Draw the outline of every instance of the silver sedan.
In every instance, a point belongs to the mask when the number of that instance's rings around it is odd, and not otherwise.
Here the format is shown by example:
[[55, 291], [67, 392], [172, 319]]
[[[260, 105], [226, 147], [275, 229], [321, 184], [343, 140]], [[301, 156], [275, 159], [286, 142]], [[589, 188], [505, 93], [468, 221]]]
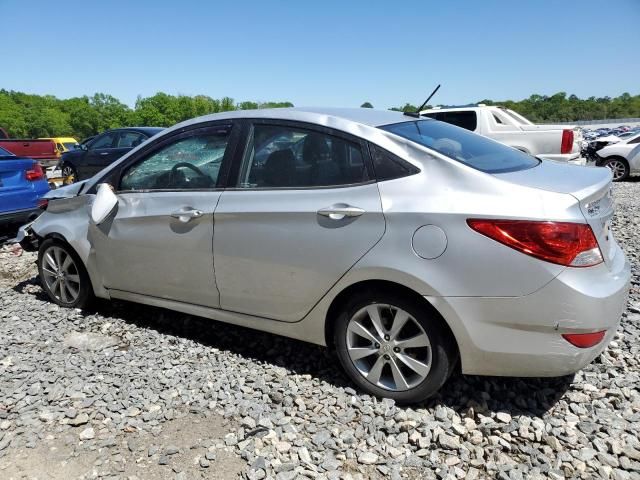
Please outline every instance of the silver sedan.
[[365, 109], [280, 109], [220, 113], [181, 123], [153, 137], [92, 178], [50, 193], [47, 211], [19, 233], [24, 247], [39, 248], [38, 265], [43, 286], [53, 302], [66, 307], [83, 307], [95, 297], [140, 302], [304, 340], [332, 348], [353, 382], [367, 393], [413, 403], [433, 395], [457, 368], [468, 374], [519, 376], [556, 376], [575, 372], [596, 358], [612, 338], [626, 302], [631, 269], [610, 228], [613, 211], [610, 170], [541, 160], [454, 126], [411, 114]]

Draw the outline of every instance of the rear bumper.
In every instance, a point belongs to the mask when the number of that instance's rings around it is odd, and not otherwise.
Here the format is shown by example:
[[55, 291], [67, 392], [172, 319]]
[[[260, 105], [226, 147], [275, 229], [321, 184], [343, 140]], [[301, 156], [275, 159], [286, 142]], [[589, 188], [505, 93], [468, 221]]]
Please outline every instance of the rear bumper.
[[[453, 331], [459, 346], [463, 373], [483, 375], [510, 376], [536, 376], [543, 377], [560, 376], [574, 373], [593, 361], [606, 347], [614, 335], [627, 301], [631, 274], [630, 265], [622, 251], [618, 248], [611, 266], [601, 265], [585, 269], [569, 268], [544, 287], [532, 294], [521, 297], [486, 298], [482, 297], [428, 298], [447, 320]], [[577, 348], [562, 338], [562, 333], [589, 333], [606, 329], [605, 338], [596, 346], [589, 348]]]

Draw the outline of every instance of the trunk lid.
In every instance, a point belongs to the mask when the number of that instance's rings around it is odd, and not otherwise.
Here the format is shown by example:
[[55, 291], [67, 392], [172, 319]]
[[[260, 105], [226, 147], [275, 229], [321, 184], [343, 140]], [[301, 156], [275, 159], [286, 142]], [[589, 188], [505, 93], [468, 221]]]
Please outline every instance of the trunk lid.
[[614, 203], [612, 193], [612, 176], [609, 168], [579, 166], [551, 161], [542, 161], [539, 166], [531, 169], [501, 174], [495, 174], [498, 178], [525, 186], [560, 193], [571, 194], [578, 202], [584, 219], [591, 227], [600, 247], [605, 263], [609, 265], [615, 253], [616, 244], [611, 231], [611, 222], [614, 212]]
[[0, 157], [0, 212], [15, 211], [34, 207], [36, 194], [31, 183], [26, 178], [26, 171], [34, 167], [35, 162], [31, 159], [25, 159], [12, 156], [10, 157]]

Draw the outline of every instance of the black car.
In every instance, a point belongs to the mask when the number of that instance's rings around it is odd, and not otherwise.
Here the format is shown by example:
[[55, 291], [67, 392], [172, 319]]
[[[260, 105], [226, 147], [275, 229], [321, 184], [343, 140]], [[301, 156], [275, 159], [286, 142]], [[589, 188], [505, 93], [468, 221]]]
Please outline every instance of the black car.
[[77, 181], [89, 178], [118, 159], [122, 156], [148, 139], [163, 130], [163, 128], [153, 127], [132, 127], [108, 130], [77, 146], [76, 150], [64, 153], [59, 164], [64, 177]]

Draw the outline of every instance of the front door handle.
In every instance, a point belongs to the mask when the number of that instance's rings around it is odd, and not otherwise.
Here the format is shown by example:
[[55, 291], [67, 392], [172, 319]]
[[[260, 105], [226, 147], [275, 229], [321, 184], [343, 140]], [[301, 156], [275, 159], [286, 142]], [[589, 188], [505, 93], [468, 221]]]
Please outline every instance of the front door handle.
[[203, 211], [189, 207], [186, 207], [171, 213], [171, 217], [179, 219], [181, 222], [186, 223], [190, 221], [191, 219], [200, 217], [204, 214]]
[[330, 207], [323, 208], [317, 211], [318, 214], [324, 216], [328, 217], [333, 220], [341, 220], [347, 217], [356, 217], [360, 216], [365, 213], [365, 210], [357, 207], [345, 204], [337, 204]]
[[109, 152], [101, 152], [100, 155], [102, 156], [109, 155]]

